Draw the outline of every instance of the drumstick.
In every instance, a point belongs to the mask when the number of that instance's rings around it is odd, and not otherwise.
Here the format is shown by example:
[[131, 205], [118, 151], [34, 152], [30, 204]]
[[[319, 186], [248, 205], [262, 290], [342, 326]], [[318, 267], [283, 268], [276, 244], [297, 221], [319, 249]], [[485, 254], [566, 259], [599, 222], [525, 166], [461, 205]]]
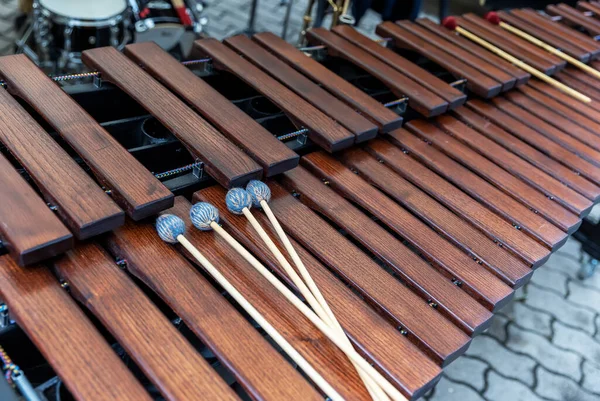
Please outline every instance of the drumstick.
[[441, 24], [447, 29], [456, 31], [470, 40], [478, 44], [522, 69], [539, 79], [551, 85], [582, 102], [586, 103], [590, 103], [592, 99], [552, 78], [539, 71], [506, 52], [458, 25], [454, 17], [445, 17]]
[[534, 44], [559, 57], [573, 65], [581, 69], [591, 75], [595, 76], [596, 78], [600, 78], [600, 71], [595, 69], [572, 57], [558, 49], [553, 47], [537, 38], [509, 24], [502, 21], [498, 14], [492, 11], [486, 14], [485, 19], [491, 23], [497, 25], [506, 30]]
[[[319, 302], [315, 297], [315, 291], [308, 288], [305, 283], [296, 272], [285, 257], [250, 211], [253, 200], [249, 192], [241, 188], [232, 188], [226, 195], [226, 204], [228, 209], [233, 213], [239, 215], [244, 215], [281, 266], [318, 316], [327, 324], [336, 331], [337, 337], [346, 342], [348, 346], [352, 346], [343, 330], [333, 315], [327, 304], [317, 288], [317, 292], [321, 295], [323, 302]], [[365, 385], [372, 398], [376, 401], [384, 401], [389, 399], [378, 385], [355, 364], [358, 373]], [[306, 272], [316, 289], [316, 285], [306, 270]], [[268, 189], [262, 182], [258, 181], [262, 184]], [[328, 311], [324, 308], [327, 307]]]
[[256, 323], [260, 325], [273, 340], [306, 374], [320, 389], [332, 399], [343, 401], [343, 397], [315, 370], [305, 358], [296, 351], [293, 347], [264, 317], [218, 270], [199, 250], [186, 239], [185, 235], [185, 224], [183, 220], [175, 215], [166, 214], [159, 217], [156, 222], [156, 229], [160, 238], [164, 241], [172, 244], [179, 243], [188, 251], [223, 289], [229, 293], [232, 297], [248, 314]]
[[217, 223], [219, 216], [218, 210], [210, 203], [201, 202], [194, 205], [190, 211], [190, 217], [195, 227], [204, 231], [214, 230], [219, 235], [235, 250], [291, 303], [332, 342], [375, 381], [394, 401], [406, 401], [405, 397], [361, 356], [353, 348], [346, 345], [343, 341], [338, 339], [333, 329], [328, 326], [308, 307], [297, 297], [249, 252]]
[[191, 26], [192, 22], [190, 17], [187, 12], [186, 7], [183, 0], [172, 0], [172, 3], [173, 7], [177, 13], [182, 24], [182, 25], [187, 26]]

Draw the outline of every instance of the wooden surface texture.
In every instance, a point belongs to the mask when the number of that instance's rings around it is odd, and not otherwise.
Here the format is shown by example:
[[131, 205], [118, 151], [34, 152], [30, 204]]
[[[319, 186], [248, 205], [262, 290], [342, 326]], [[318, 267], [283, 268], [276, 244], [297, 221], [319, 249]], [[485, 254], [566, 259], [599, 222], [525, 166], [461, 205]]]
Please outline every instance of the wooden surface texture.
[[133, 218], [137, 220], [146, 217], [172, 205], [173, 194], [162, 184], [67, 94], [23, 54], [0, 57], [0, 77], [6, 81], [10, 92], [19, 96], [35, 109], [81, 157], [91, 169], [102, 185], [110, 189], [114, 200]]
[[532, 273], [531, 269], [515, 256], [495, 244], [490, 238], [437, 201], [363, 150], [353, 149], [348, 151], [344, 151], [339, 157], [342, 162], [355, 171], [371, 184], [379, 189], [423, 220], [438, 233], [443, 236], [491, 271], [509, 285], [516, 287], [523, 285], [530, 277]]
[[382, 132], [387, 132], [401, 126], [403, 118], [398, 115], [370, 96], [310, 57], [272, 33], [266, 32], [253, 35], [252, 39], [273, 53], [278, 57], [336, 96], [351, 107], [361, 113], [377, 125]]
[[[109, 236], [106, 241], [108, 249], [115, 258], [121, 258], [127, 260], [127, 270], [159, 295], [169, 306], [232, 373], [238, 382], [254, 400], [321, 400], [320, 396], [293, 366], [237, 311], [207, 279], [178, 252], [177, 248], [160, 240], [152, 222], [134, 224], [129, 220], [125, 225]], [[187, 204], [182, 198], [176, 198], [176, 204]]]
[[[546, 195], [476, 152], [433, 125], [422, 120], [413, 120], [407, 128], [429, 143], [489, 182], [523, 204], [539, 212], [539, 214], [566, 232], [570, 233], [580, 225], [580, 218]], [[586, 201], [587, 207], [591, 207], [590, 203]], [[459, 125], [465, 126], [461, 122]]]
[[463, 37], [455, 32], [449, 30], [427, 18], [421, 18], [416, 20], [418, 24], [457, 46], [487, 61], [498, 68], [514, 77], [516, 80], [515, 86], [519, 86], [525, 84], [531, 78], [530, 74], [520, 69], [507, 61], [468, 39]]
[[450, 109], [460, 106], [466, 101], [466, 95], [439, 78], [393, 51], [362, 34], [352, 27], [348, 25], [338, 25], [332, 29], [332, 31], [377, 58], [387, 63], [403, 74], [444, 99], [449, 105]]
[[[468, 107], [495, 124], [526, 142], [557, 161], [571, 168], [574, 172], [578, 172], [589, 179], [597, 185], [600, 185], [600, 171], [598, 167], [580, 157], [554, 141], [526, 125], [519, 120], [506, 113], [494, 105], [476, 100], [472, 100], [466, 103]], [[500, 102], [507, 103], [510, 107], [510, 102], [504, 99]]]
[[397, 21], [396, 24], [408, 30], [430, 44], [436, 46], [441, 50], [453, 55], [457, 59], [469, 65], [477, 70], [481, 73], [491, 78], [502, 85], [502, 91], [511, 90], [516, 84], [517, 81], [515, 77], [496, 66], [484, 58], [479, 57], [448, 40], [444, 37], [437, 35], [419, 24], [408, 21]]
[[544, 9], [548, 14], [556, 16], [561, 16], [563, 20], [574, 25], [574, 26], [583, 28], [591, 37], [600, 35], [600, 22], [591, 17], [586, 16], [581, 12], [563, 3], [556, 5], [550, 4]]
[[71, 294], [93, 313], [110, 332], [149, 379], [167, 400], [213, 399], [232, 400], [239, 399], [228, 385], [150, 300], [116, 264], [112, 258], [96, 243], [81, 244], [61, 258], [53, 262], [57, 275], [69, 283]]
[[187, 101], [208, 121], [212, 124], [225, 136], [233, 142], [263, 167], [264, 176], [272, 176], [293, 168], [298, 165], [299, 156], [253, 119], [186, 67], [154, 43], [147, 42], [127, 45], [124, 51], [126, 55], [139, 64], [150, 74]]
[[73, 236], [28, 183], [21, 176], [5, 156], [0, 153], [0, 191], [2, 202], [0, 209], [0, 235], [4, 245], [10, 254], [19, 265], [23, 266], [30, 265], [60, 254], [71, 248], [73, 244]]
[[356, 142], [362, 142], [375, 137], [378, 130], [377, 126], [353, 110], [347, 105], [281, 60], [245, 35], [238, 35], [224, 40], [224, 43], [232, 48], [263, 71], [267, 73], [325, 114], [353, 133], [356, 137]]
[[0, 141], [27, 171], [46, 200], [57, 207], [57, 213], [78, 239], [84, 239], [114, 229], [124, 223], [124, 213], [83, 170], [6, 91], [2, 90], [0, 94]]
[[251, 63], [240, 56], [233, 50], [217, 40], [211, 38], [194, 41], [196, 51], [202, 56], [212, 57], [214, 69], [224, 70], [234, 75], [266, 97], [291, 118], [298, 128], [304, 127], [309, 130], [308, 135], [311, 140], [327, 151], [332, 152], [351, 146], [356, 141], [356, 136], [351, 132], [323, 113], [317, 108], [307, 102], [283, 85]]
[[[441, 370], [387, 320], [374, 310], [349, 288], [295, 241], [290, 239], [297, 252], [337, 317], [355, 345], [375, 363], [379, 369], [399, 385], [402, 392], [409, 397], [417, 397], [421, 395], [436, 382]], [[224, 200], [225, 190], [215, 186], [195, 193], [194, 199], [207, 201], [217, 206], [221, 212], [221, 221], [226, 223], [227, 230], [280, 277], [287, 277], [278, 262], [244, 216], [235, 215], [226, 209]], [[277, 237], [264, 213], [252, 208], [252, 213], [273, 239]], [[275, 240], [283, 254], [287, 255], [280, 242]]]
[[186, 223], [186, 238], [204, 254], [206, 258], [212, 262], [226, 278], [273, 326], [345, 399], [370, 400], [369, 395], [348, 358], [334, 345], [265, 279], [227, 244], [222, 238], [213, 232], [201, 232], [193, 227], [189, 218], [190, 203], [184, 200], [177, 203], [169, 212], [183, 218]]
[[[304, 157], [300, 163], [320, 178], [329, 181], [331, 187], [348, 199], [354, 202], [372, 214], [411, 245], [447, 278], [462, 281], [461, 288], [492, 311], [506, 303], [512, 296], [512, 290], [499, 279], [468, 255], [460, 250], [410, 213], [337, 161], [321, 153], [313, 153]], [[470, 316], [471, 320], [463, 319], [472, 332], [479, 332], [488, 319], [482, 315], [476, 315], [476, 319]], [[320, 188], [314, 186], [319, 181], [312, 178], [313, 185], [307, 185], [302, 193], [311, 200], [309, 189], [312, 188], [313, 193]], [[303, 181], [309, 181], [310, 175]]]
[[528, 208], [475, 174], [414, 135], [403, 129], [399, 129], [390, 134], [390, 139], [399, 146], [407, 150], [435, 171], [479, 201], [484, 203], [497, 213], [502, 215], [511, 222], [540, 241], [551, 249], [556, 249], [564, 244], [567, 238], [567, 234]]
[[575, 190], [594, 202], [600, 199], [600, 187], [596, 185], [571, 169], [515, 136], [485, 118], [474, 111], [467, 107], [461, 107], [454, 111], [453, 116], [467, 124], [473, 129], [510, 151], [557, 179], [562, 183]]
[[245, 184], [249, 180], [258, 178], [262, 176], [262, 168], [248, 156], [203, 119], [182, 101], [124, 55], [114, 48], [108, 47], [102, 47], [83, 52], [82, 59], [88, 66], [101, 72], [103, 78], [118, 86], [142, 106], [159, 121], [183, 143], [194, 157], [199, 158], [204, 164], [204, 168], [207, 173], [223, 186], [228, 187]]
[[435, 93], [417, 83], [388, 64], [378, 59], [359, 47], [346, 40], [341, 36], [323, 28], [312, 28], [307, 33], [307, 40], [314, 45], [321, 44], [327, 46], [328, 55], [345, 59], [349, 61], [376, 78], [386, 86], [398, 97], [407, 96], [409, 106], [424, 116], [429, 117], [441, 114], [448, 110], [449, 104], [442, 98]]
[[120, 358], [61, 286], [59, 282], [45, 266], [39, 265], [25, 269], [18, 266], [7, 256], [1, 256], [0, 261], [0, 295], [9, 308], [12, 316], [46, 359], [77, 401], [113, 401], [117, 399], [125, 401], [148, 401], [152, 399], [141, 384], [137, 381]]
[[396, 172], [430, 195], [467, 221], [488, 235], [492, 240], [497, 241], [532, 267], [536, 267], [542, 264], [550, 255], [550, 251], [541, 244], [524, 233], [515, 229], [510, 222], [504, 219], [466, 194], [446, 180], [410, 156], [409, 152], [405, 153], [399, 148], [386, 141], [380, 140], [375, 140], [370, 142], [366, 150]]
[[478, 95], [487, 98], [499, 94], [502, 88], [501, 84], [467, 64], [455, 58], [451, 55], [435, 46], [430, 44], [416, 35], [400, 26], [388, 21], [378, 25], [375, 32], [382, 37], [391, 38], [394, 45], [399, 48], [406, 48], [418, 52], [425, 57], [436, 63], [458, 78], [467, 78], [467, 88]]

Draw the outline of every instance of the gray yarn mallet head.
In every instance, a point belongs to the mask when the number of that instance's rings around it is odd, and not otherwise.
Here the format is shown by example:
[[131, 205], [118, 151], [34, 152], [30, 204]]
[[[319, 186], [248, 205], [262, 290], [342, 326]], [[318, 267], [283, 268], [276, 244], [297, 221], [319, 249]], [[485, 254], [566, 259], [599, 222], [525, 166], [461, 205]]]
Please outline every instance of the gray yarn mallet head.
[[243, 209], [246, 208], [250, 209], [252, 205], [252, 197], [247, 191], [242, 188], [234, 188], [229, 190], [226, 196], [225, 201], [228, 209], [233, 213], [238, 215], [243, 214]]
[[156, 221], [156, 229], [158, 234], [163, 241], [174, 244], [180, 242], [176, 239], [180, 235], [184, 235], [185, 231], [185, 224], [183, 220], [177, 216], [170, 214], [165, 214], [158, 217]]
[[256, 207], [261, 207], [260, 202], [264, 200], [268, 203], [271, 198], [271, 191], [267, 184], [261, 181], [257, 180], [252, 180], [246, 185], [246, 190], [250, 195], [252, 197], [253, 203]]
[[217, 208], [211, 204], [206, 202], [199, 202], [192, 207], [190, 211], [190, 218], [194, 226], [200, 230], [204, 231], [208, 231], [212, 230], [211, 224], [212, 222], [219, 223], [219, 212]]

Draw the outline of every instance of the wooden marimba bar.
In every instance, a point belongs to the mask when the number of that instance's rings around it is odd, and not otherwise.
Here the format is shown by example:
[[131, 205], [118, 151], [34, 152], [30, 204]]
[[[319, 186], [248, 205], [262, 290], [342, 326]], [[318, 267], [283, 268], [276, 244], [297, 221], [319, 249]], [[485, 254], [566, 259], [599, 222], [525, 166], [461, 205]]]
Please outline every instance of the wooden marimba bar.
[[[600, 197], [600, 82], [567, 65], [564, 61], [474, 15], [464, 15], [457, 24], [594, 99], [583, 104], [470, 41], [427, 20], [384, 22], [376, 32], [389, 41], [385, 47], [347, 26], [313, 29], [306, 34], [312, 49], [326, 50], [325, 60], [298, 49], [269, 33], [196, 41], [195, 51], [227, 85], [218, 85], [185, 67], [153, 43], [127, 45], [124, 55], [109, 47], [85, 51], [82, 61], [164, 126], [215, 183], [194, 193], [191, 201], [211, 202], [221, 210], [221, 222], [233, 236], [294, 289], [275, 258], [246, 220], [225, 208], [226, 188], [241, 186], [252, 179], [266, 177], [272, 192], [271, 206], [355, 347], [408, 398], [420, 397], [438, 381], [442, 368], [466, 351], [473, 336], [489, 327], [492, 317], [575, 230]], [[0, 89], [0, 142], [7, 150], [0, 155], [1, 236], [10, 254], [0, 257], [0, 295], [14, 317], [77, 400], [150, 400], [143, 383], [151, 383], [167, 400], [237, 399], [242, 391], [255, 400], [323, 399], [323, 395], [274, 348], [180, 249], [162, 242], [155, 232], [152, 215], [171, 213], [186, 219], [189, 238], [345, 399], [368, 400], [370, 396], [348, 359], [217, 235], [193, 230], [188, 218], [190, 200], [174, 194], [81, 106], [23, 55], [0, 57], [0, 75], [8, 90]], [[499, 13], [501, 19], [594, 66], [600, 45], [581, 32], [528, 9]], [[287, 125], [307, 134], [312, 147], [301, 148], [302, 158], [233, 102], [235, 90], [253, 93], [286, 117]], [[237, 394], [166, 317], [178, 316], [239, 384]], [[145, 377], [135, 376], [74, 301], [90, 311], [126, 352]], [[594, 16], [557, 6], [564, 20], [593, 34]], [[406, 120], [384, 104], [391, 98], [408, 98]], [[417, 55], [452, 77], [436, 76], [414, 63]], [[362, 85], [364, 75], [387, 90], [385, 96]], [[466, 78], [466, 95], [447, 82]], [[89, 174], [72, 158], [76, 154], [89, 169]], [[268, 226], [266, 216], [256, 212], [257, 218]], [[27, 183], [15, 167], [26, 170]], [[580, 8], [595, 13], [587, 3]]]

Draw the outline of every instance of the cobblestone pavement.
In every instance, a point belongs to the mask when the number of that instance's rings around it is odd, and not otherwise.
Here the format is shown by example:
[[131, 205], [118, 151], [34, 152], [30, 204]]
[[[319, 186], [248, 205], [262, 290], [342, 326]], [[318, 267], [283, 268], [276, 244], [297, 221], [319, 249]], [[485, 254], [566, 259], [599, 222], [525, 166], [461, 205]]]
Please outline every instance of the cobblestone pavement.
[[600, 273], [582, 281], [577, 278], [579, 266], [579, 243], [571, 239], [547, 263], [535, 272], [530, 283], [517, 293], [515, 301], [499, 312], [489, 330], [475, 339], [466, 354], [446, 368], [442, 379], [434, 391], [425, 398], [429, 401], [537, 401], [543, 400], [562, 401], [600, 401]]
[[[517, 294], [515, 301], [496, 316], [493, 326], [485, 333], [474, 339], [466, 355], [453, 362], [445, 371], [443, 378], [430, 395], [424, 397], [429, 401], [600, 401], [600, 272], [583, 282], [577, 279], [579, 244], [572, 239], [536, 272], [531, 282]], [[209, 19], [207, 33], [221, 40], [246, 28], [250, 6], [250, 0], [208, 0], [206, 14]], [[285, 7], [277, 0], [260, 0], [256, 21], [256, 30], [269, 30], [281, 35]], [[14, 14], [6, 4], [16, 4], [16, 0], [0, 0], [0, 53], [9, 51], [14, 34], [9, 29], [9, 17]], [[293, 6], [287, 40], [296, 43], [307, 0], [295, 0]], [[363, 20], [359, 29], [372, 36], [379, 19], [376, 14], [370, 13]]]

